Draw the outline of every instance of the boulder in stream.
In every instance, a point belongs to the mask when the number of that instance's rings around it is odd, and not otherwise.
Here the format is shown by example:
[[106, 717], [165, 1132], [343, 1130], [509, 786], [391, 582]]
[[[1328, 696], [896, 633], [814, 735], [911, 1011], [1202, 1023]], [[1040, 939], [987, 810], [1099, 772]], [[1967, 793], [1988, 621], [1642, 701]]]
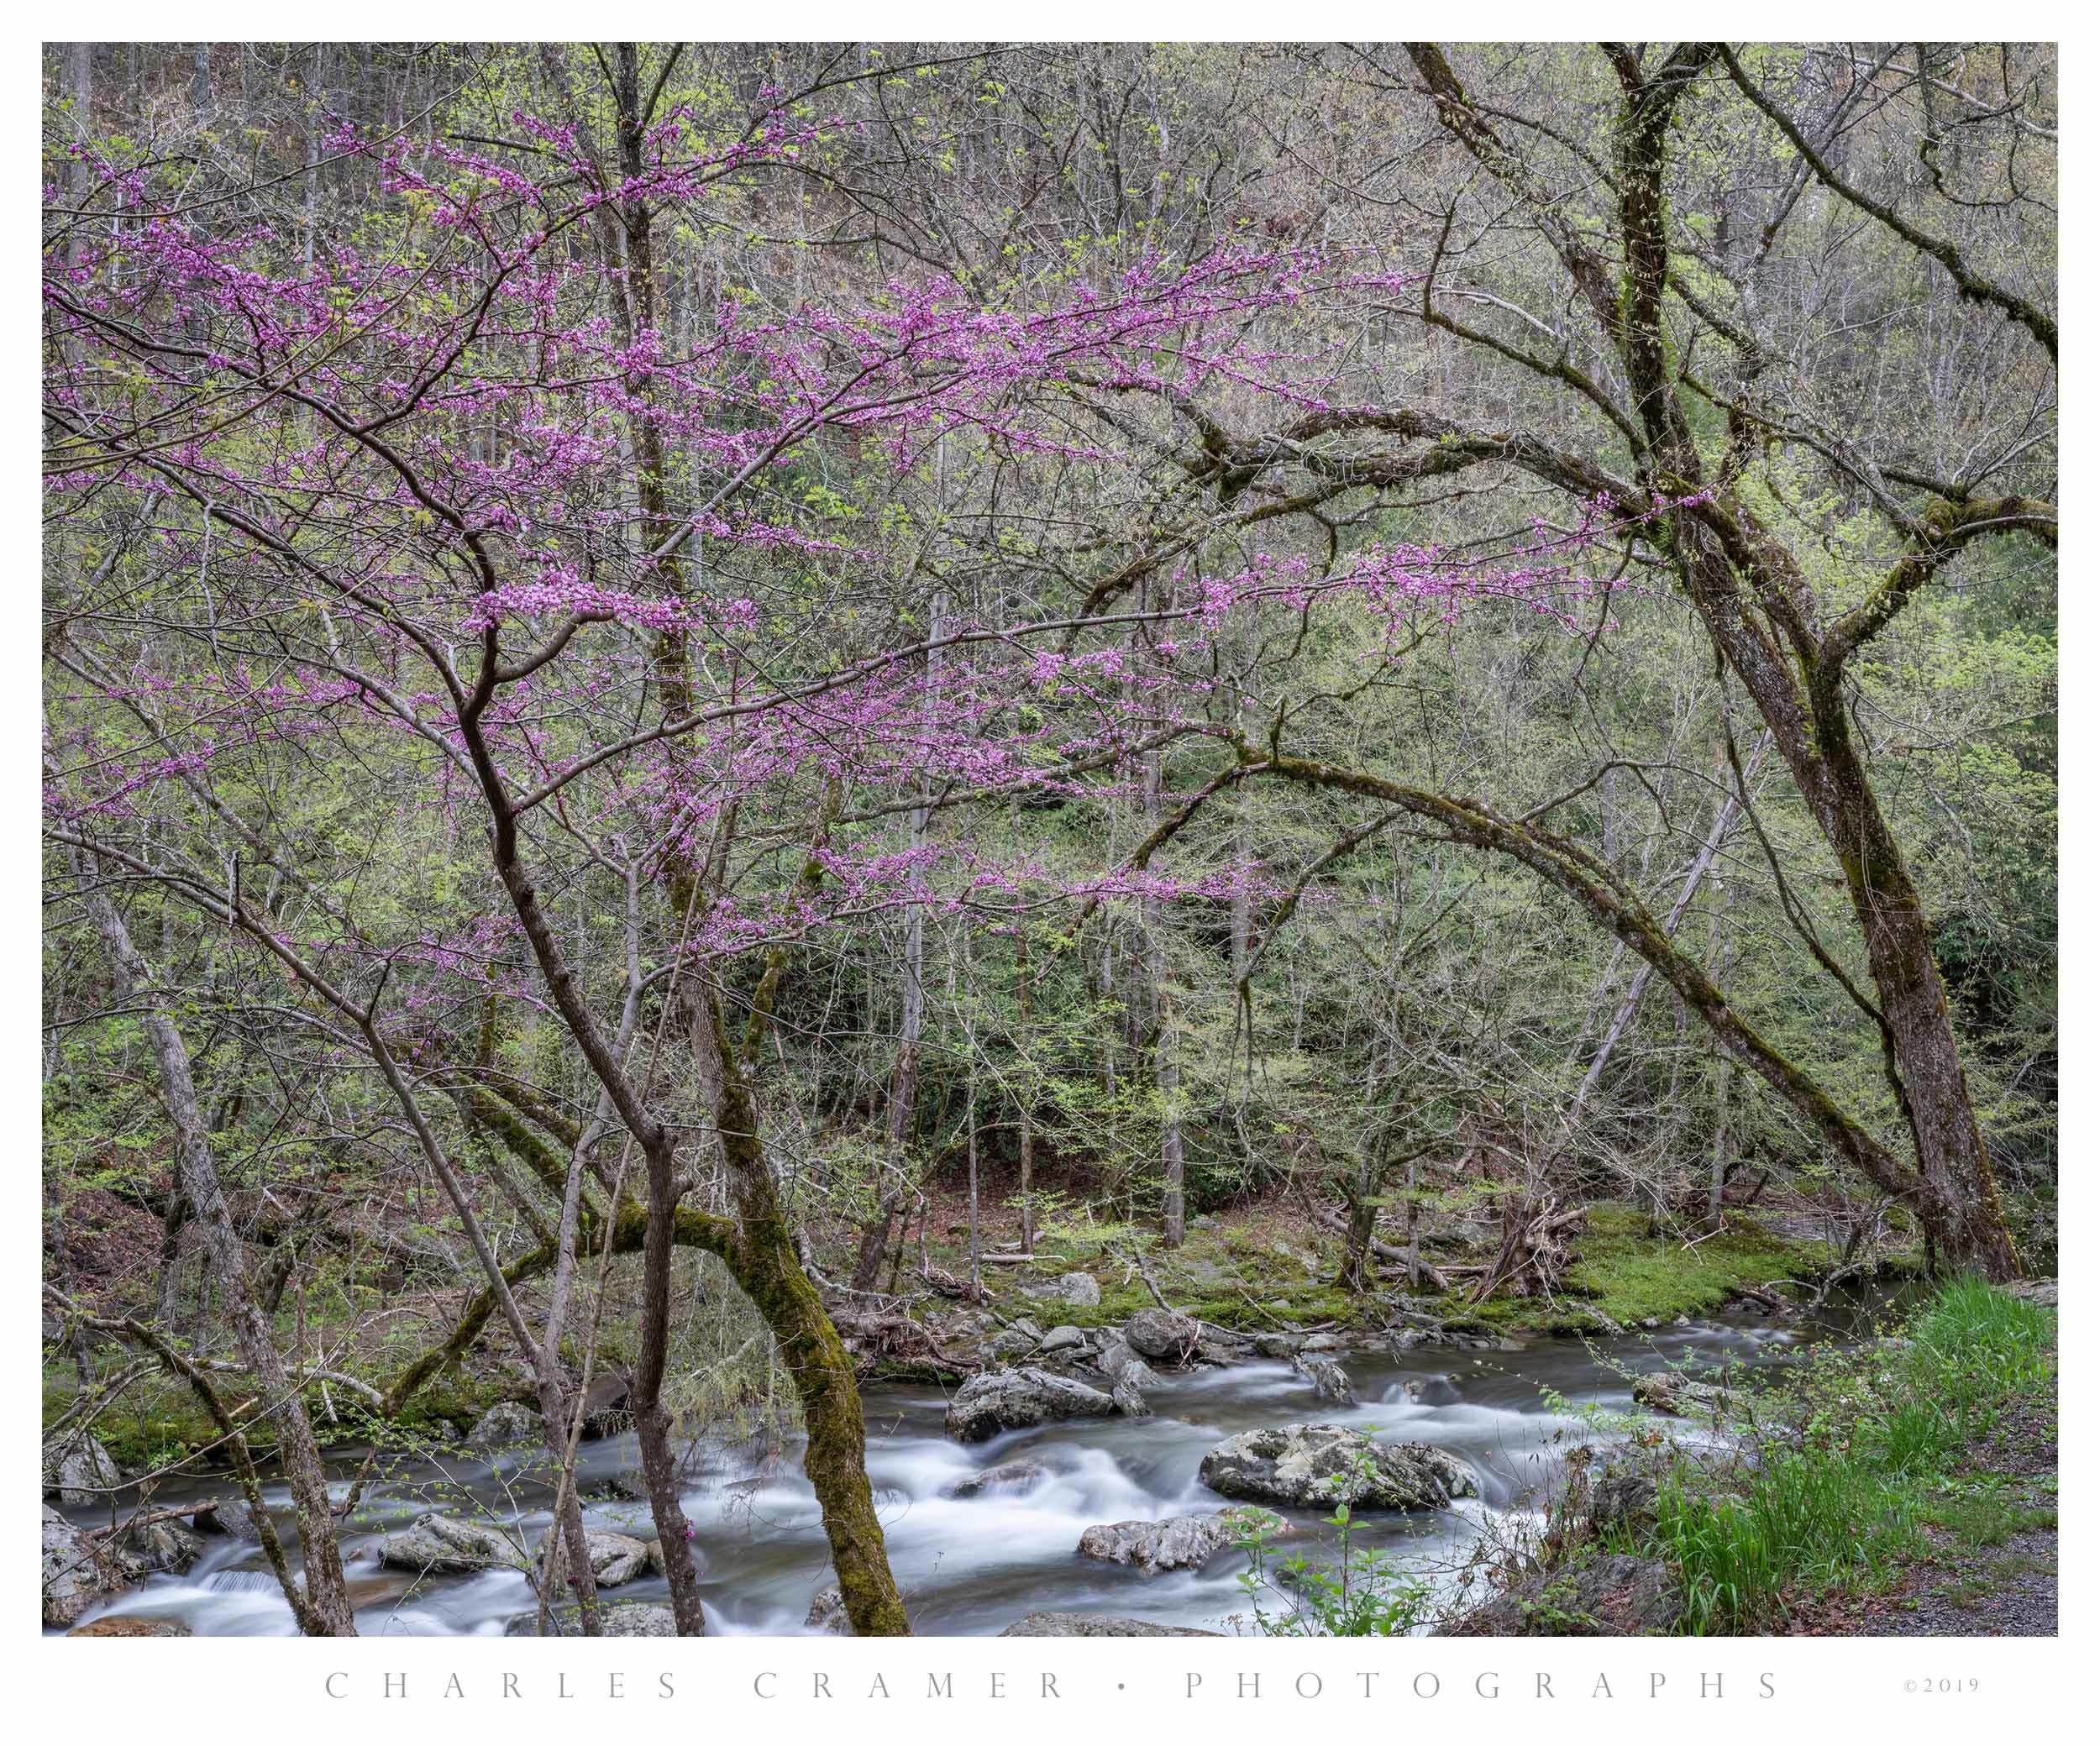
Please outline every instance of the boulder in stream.
[[1111, 1335], [1093, 1361], [1095, 1368], [1111, 1384], [1127, 1382], [1140, 1390], [1157, 1386], [1161, 1379], [1120, 1334]]
[[528, 1559], [518, 1543], [497, 1527], [446, 1517], [432, 1511], [417, 1517], [409, 1527], [388, 1535], [381, 1544], [378, 1555], [381, 1565], [433, 1574], [470, 1574], [493, 1568], [529, 1569]]
[[1605, 1555], [1583, 1559], [1522, 1578], [1494, 1599], [1442, 1628], [1437, 1634], [1452, 1636], [1639, 1636], [1670, 1634], [1683, 1613], [1682, 1595], [1669, 1566], [1661, 1560], [1619, 1555]]
[[1131, 1380], [1126, 1376], [1116, 1382], [1110, 1392], [1110, 1397], [1118, 1411], [1126, 1417], [1136, 1418], [1152, 1417], [1152, 1410], [1141, 1391]]
[[835, 1583], [820, 1588], [813, 1597], [804, 1623], [809, 1629], [828, 1634], [853, 1635], [851, 1626], [840, 1586]]
[[204, 1549], [201, 1537], [179, 1520], [168, 1518], [127, 1528], [117, 1539], [119, 1545], [147, 1570], [178, 1575], [189, 1570]]
[[108, 1503], [109, 1493], [123, 1484], [122, 1472], [102, 1444], [91, 1434], [81, 1434], [65, 1443], [46, 1447], [44, 1451], [43, 1484], [45, 1495], [79, 1507]]
[[[646, 1568], [652, 1575], [668, 1577], [668, 1569], [660, 1538], [650, 1538], [645, 1542]], [[700, 1576], [706, 1576], [709, 1567], [708, 1559], [703, 1549], [693, 1539], [687, 1542], [688, 1556]]]
[[987, 1494], [1018, 1496], [1033, 1489], [1049, 1476], [1049, 1470], [1040, 1461], [1025, 1459], [1000, 1463], [964, 1477], [948, 1487], [943, 1494], [952, 1499], [964, 1499]]
[[1188, 1628], [1162, 1625], [1148, 1621], [1117, 1618], [1096, 1613], [1046, 1612], [1030, 1614], [1013, 1623], [999, 1633], [1002, 1637], [1087, 1638], [1218, 1637], [1224, 1633]]
[[[601, 1604], [600, 1610], [601, 1634], [607, 1638], [668, 1638], [678, 1635], [675, 1613], [667, 1604], [631, 1601]], [[579, 1637], [583, 1634], [580, 1607], [574, 1602], [564, 1602], [550, 1610], [551, 1636]], [[539, 1635], [537, 1610], [510, 1618], [504, 1629], [505, 1637], [533, 1637]]]
[[1120, 1411], [1110, 1395], [1068, 1377], [1032, 1366], [984, 1372], [969, 1379], [950, 1401], [945, 1420], [948, 1434], [964, 1443], [983, 1441], [1004, 1432], [1066, 1418], [1112, 1416]]
[[1347, 1374], [1336, 1360], [1303, 1350], [1293, 1357], [1293, 1369], [1310, 1384], [1318, 1399], [1344, 1406], [1355, 1406], [1358, 1399]]
[[[596, 1585], [601, 1587], [616, 1586], [635, 1579], [650, 1567], [650, 1544], [623, 1534], [586, 1526], [584, 1531], [585, 1550]], [[559, 1584], [567, 1579], [566, 1549], [557, 1527], [550, 1525], [543, 1534], [537, 1549], [537, 1560], [543, 1562], [554, 1548], [555, 1581]]]
[[[1184, 1569], [1199, 1569], [1234, 1543], [1247, 1528], [1248, 1516], [1267, 1516], [1266, 1512], [1228, 1508], [1204, 1515], [1185, 1515], [1158, 1521], [1131, 1521], [1092, 1525], [1083, 1533], [1076, 1549], [1079, 1555], [1135, 1568], [1146, 1575]], [[1280, 1524], [1280, 1518], [1271, 1517], [1268, 1522]]]
[[1227, 1497], [1305, 1508], [1331, 1508], [1335, 1504], [1413, 1510], [1442, 1507], [1454, 1497], [1474, 1494], [1476, 1486], [1471, 1470], [1458, 1458], [1425, 1445], [1377, 1445], [1362, 1433], [1332, 1424], [1294, 1424], [1247, 1431], [1216, 1446], [1205, 1456], [1198, 1474], [1201, 1481]]
[[48, 1503], [42, 1507], [42, 1620], [46, 1626], [68, 1627], [96, 1602], [138, 1581], [145, 1572], [132, 1558], [75, 1526]]
[[600, 1438], [615, 1434], [628, 1427], [627, 1410], [632, 1381], [623, 1371], [606, 1369], [595, 1374], [584, 1394], [582, 1434], [586, 1438]]
[[259, 1542], [260, 1535], [244, 1497], [218, 1501], [213, 1508], [198, 1512], [191, 1519], [191, 1524], [198, 1534], [207, 1537], [222, 1537], [252, 1544]]
[[1692, 1382], [1675, 1371], [1662, 1371], [1635, 1377], [1631, 1391], [1634, 1402], [1655, 1412], [1672, 1416], [1689, 1416], [1695, 1413], [1719, 1419], [1728, 1405], [1728, 1390], [1717, 1385]]
[[1201, 1334], [1200, 1324], [1193, 1319], [1171, 1310], [1157, 1308], [1138, 1311], [1124, 1324], [1123, 1339], [1134, 1351], [1143, 1357], [1176, 1366], [1184, 1365], [1196, 1355]]
[[499, 1401], [481, 1415], [469, 1431], [465, 1439], [467, 1446], [476, 1450], [491, 1451], [528, 1442], [538, 1445], [544, 1437], [538, 1415], [525, 1405], [514, 1401]]
[[67, 1633], [70, 1637], [102, 1637], [186, 1638], [194, 1634], [189, 1626], [180, 1618], [171, 1616], [155, 1617], [112, 1613], [73, 1627]]

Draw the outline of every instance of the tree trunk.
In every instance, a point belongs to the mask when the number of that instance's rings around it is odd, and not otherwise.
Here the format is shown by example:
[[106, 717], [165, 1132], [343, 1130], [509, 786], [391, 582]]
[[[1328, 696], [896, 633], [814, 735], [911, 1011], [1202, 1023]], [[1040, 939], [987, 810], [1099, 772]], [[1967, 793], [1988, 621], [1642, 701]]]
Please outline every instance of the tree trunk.
[[[1147, 895], [1142, 904], [1151, 1005], [1153, 1085], [1159, 1110], [1163, 1240], [1168, 1249], [1180, 1246], [1185, 1236], [1184, 1161], [1180, 1103], [1180, 1081], [1174, 1037], [1174, 1017], [1162, 906], [1158, 899]], [[1163, 754], [1154, 750], [1144, 760], [1144, 821], [1148, 838], [1159, 827], [1164, 779]], [[1160, 611], [1171, 606], [1171, 599], [1159, 602]]]
[[1016, 971], [1017, 994], [1016, 1050], [1021, 1059], [1016, 1077], [1019, 1088], [1019, 1183], [1021, 1254], [1033, 1254], [1034, 1235], [1032, 1178], [1034, 1151], [1033, 1085], [1029, 1066], [1031, 1004], [1030, 969], [1026, 921], [1016, 921]]
[[1644, 480], [1667, 496], [1693, 500], [1672, 516], [1671, 551], [1680, 580], [1719, 651], [1752, 696], [1819, 828], [1841, 865], [1880, 1001], [1881, 1023], [1914, 1142], [1917, 1176], [1903, 1196], [1942, 1262], [2004, 1281], [2019, 1271], [1968, 1088], [1921, 900], [1872, 789], [1845, 703], [1846, 665], [1861, 644], [1957, 546], [1938, 537], [1904, 558], [1882, 618], [1817, 631], [1814, 597], [1791, 552], [1734, 493], [1707, 486], [1662, 316], [1672, 263], [1663, 183], [1675, 103], [1714, 57], [1712, 45], [1685, 44], [1649, 79], [1623, 70], [1627, 100], [1615, 142], [1624, 260], [1616, 335], [1651, 458]]
[[717, 1120], [738, 1218], [737, 1235], [719, 1252], [773, 1334], [781, 1361], [797, 1390], [807, 1437], [804, 1465], [819, 1502], [836, 1575], [855, 1636], [908, 1636], [911, 1628], [890, 1565], [866, 1471], [864, 1418], [852, 1361], [795, 1254], [791, 1231], [764, 1156], [743, 1065], [730, 1052], [717, 1007], [711, 1001], [712, 1023], [702, 1032], [717, 1060], [715, 1078], [723, 1090]]
[[1828, 798], [1815, 811], [1845, 871], [1854, 911], [1862, 931], [1922, 1175], [1937, 1215], [1927, 1228], [1945, 1262], [2000, 1282], [2018, 1277], [2020, 1271], [1970, 1093], [1923, 903], [1867, 779], [1837, 685], [1815, 686], [1817, 738], [1824, 746]]
[[[245, 1271], [244, 1247], [224, 1198], [197, 1093], [186, 1046], [175, 1025], [157, 1005], [150, 1005], [142, 1020], [158, 1069], [176, 1140], [176, 1161], [181, 1192], [193, 1213], [213, 1273], [219, 1282], [241, 1360], [253, 1375], [279, 1439], [280, 1456], [298, 1522], [305, 1579], [305, 1597], [289, 1597], [307, 1635], [356, 1636], [324, 1468], [301, 1390], [286, 1370], [271, 1329], [254, 1296]], [[110, 959], [118, 999], [131, 1006], [151, 1001], [154, 980], [109, 895], [99, 887], [92, 859], [76, 855], [75, 862], [87, 908]]]
[[1377, 1182], [1382, 1171], [1375, 1154], [1362, 1161], [1354, 1187], [1343, 1243], [1343, 1255], [1336, 1284], [1342, 1289], [1357, 1292], [1371, 1289], [1375, 1283], [1370, 1262], [1378, 1217]]

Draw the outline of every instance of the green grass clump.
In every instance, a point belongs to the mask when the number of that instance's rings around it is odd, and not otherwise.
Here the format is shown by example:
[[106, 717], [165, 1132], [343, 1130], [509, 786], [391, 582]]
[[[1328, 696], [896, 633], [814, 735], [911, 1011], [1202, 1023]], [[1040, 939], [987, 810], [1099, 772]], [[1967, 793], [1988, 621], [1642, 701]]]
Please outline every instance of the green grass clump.
[[1663, 1486], [1657, 1509], [1656, 1545], [1680, 1570], [1689, 1633], [1705, 1635], [1749, 1628], [1778, 1613], [1792, 1592], [1883, 1586], [1922, 1549], [1915, 1500], [1862, 1462], [1796, 1452], [1766, 1462], [1740, 1497], [1709, 1497], [1695, 1484], [1676, 1477]]
[[1971, 1553], [2055, 1522], [2055, 1513], [1997, 1475], [1961, 1471], [2013, 1403], [2053, 1396], [2055, 1313], [1976, 1280], [1943, 1286], [1905, 1323], [1902, 1338], [1852, 1352], [1820, 1353], [1788, 1387], [1760, 1403], [1746, 1450], [1725, 1463], [1681, 1455], [1663, 1481], [1647, 1549], [1668, 1558], [1680, 1572], [1688, 1631], [1698, 1635], [1767, 1629], [1803, 1597], [1886, 1589], [1908, 1565], [1933, 1553], [1929, 1528]]

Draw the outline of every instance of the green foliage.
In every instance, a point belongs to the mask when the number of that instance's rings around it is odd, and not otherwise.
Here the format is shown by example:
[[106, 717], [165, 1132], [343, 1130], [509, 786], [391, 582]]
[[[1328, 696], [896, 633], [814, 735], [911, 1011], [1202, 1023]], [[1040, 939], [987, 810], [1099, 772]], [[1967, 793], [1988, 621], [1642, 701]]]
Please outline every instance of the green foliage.
[[1680, 1455], [1662, 1485], [1651, 1545], [1680, 1570], [1689, 1630], [1697, 1634], [1767, 1629], [1799, 1601], [1830, 1592], [1879, 1590], [1929, 1550], [1926, 1528], [1937, 1528], [1969, 1548], [1992, 1546], [2028, 1528], [2053, 1524], [2055, 1513], [2011, 1493], [2001, 1476], [1958, 1472], [2013, 1402], [2041, 1396], [2053, 1387], [2055, 1313], [1973, 1279], [1942, 1287], [1905, 1324], [1902, 1339], [1849, 1353], [1824, 1351], [1773, 1398], [1759, 1402], [1742, 1457], [1720, 1465]]

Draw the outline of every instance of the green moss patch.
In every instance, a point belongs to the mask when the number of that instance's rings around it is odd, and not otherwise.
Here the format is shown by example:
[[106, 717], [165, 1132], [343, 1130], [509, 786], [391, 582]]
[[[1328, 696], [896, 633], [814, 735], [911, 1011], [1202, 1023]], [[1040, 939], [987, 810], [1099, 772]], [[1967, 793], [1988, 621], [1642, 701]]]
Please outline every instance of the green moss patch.
[[1828, 1244], [1790, 1240], [1775, 1234], [1746, 1214], [1732, 1214], [1721, 1231], [1701, 1240], [1649, 1235], [1646, 1215], [1629, 1205], [1594, 1202], [1575, 1246], [1580, 1259], [1567, 1271], [1557, 1301], [1503, 1298], [1474, 1307], [1456, 1292], [1439, 1308], [1453, 1319], [1473, 1319], [1494, 1327], [1581, 1333], [1598, 1332], [1598, 1313], [1624, 1326], [1713, 1313], [1746, 1287], [1764, 1288], [1777, 1280], [1814, 1281], [1835, 1265], [1836, 1255]]

